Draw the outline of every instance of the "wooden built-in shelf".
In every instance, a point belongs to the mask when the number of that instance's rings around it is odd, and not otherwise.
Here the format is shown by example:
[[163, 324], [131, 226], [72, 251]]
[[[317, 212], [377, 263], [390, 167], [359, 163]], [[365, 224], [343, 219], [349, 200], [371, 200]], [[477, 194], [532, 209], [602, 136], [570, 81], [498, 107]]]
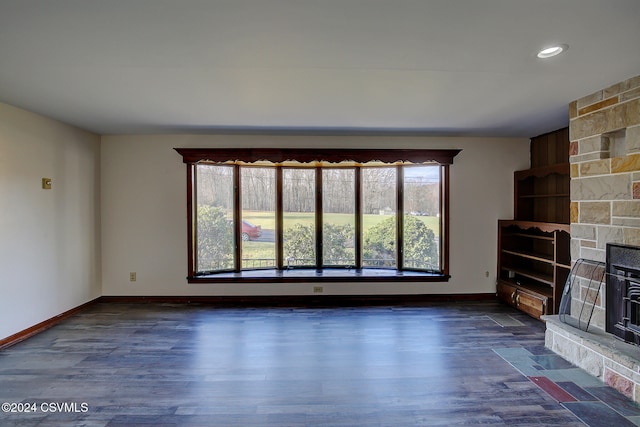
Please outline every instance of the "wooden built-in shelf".
[[567, 163], [557, 164], [514, 172], [514, 209], [516, 219], [533, 221], [569, 224], [570, 220], [569, 210], [570, 200], [570, 170], [568, 160]]
[[530, 168], [514, 172], [514, 220], [498, 220], [498, 269], [497, 296], [507, 303], [537, 318], [545, 314], [557, 314], [563, 288], [570, 271], [570, 176], [568, 127], [530, 139]]
[[[535, 317], [547, 314], [557, 314], [562, 290], [569, 271], [570, 260], [569, 256], [570, 238], [568, 224], [529, 221], [501, 220], [498, 223], [498, 296], [509, 304], [519, 308], [526, 303], [525, 311]], [[524, 292], [526, 297], [518, 298]]]
[[532, 270], [528, 270], [509, 266], [505, 266], [501, 269], [513, 272], [517, 275], [527, 278], [535, 280], [537, 282], [546, 284], [553, 287], [554, 281], [553, 275], [548, 275], [536, 272]]
[[499, 221], [499, 242], [497, 295], [505, 302], [537, 318], [546, 314], [557, 314], [563, 287], [570, 270], [567, 264], [570, 241], [567, 225], [544, 223], [538, 224], [527, 221], [521, 223], [517, 221]]

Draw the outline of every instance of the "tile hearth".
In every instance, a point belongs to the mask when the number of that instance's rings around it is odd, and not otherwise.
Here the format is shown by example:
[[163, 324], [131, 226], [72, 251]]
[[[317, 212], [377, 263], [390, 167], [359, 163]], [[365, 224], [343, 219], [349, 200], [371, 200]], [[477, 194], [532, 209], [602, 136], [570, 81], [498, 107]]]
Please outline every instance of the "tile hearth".
[[589, 332], [585, 332], [564, 323], [560, 321], [558, 316], [545, 316], [546, 325], [545, 344], [547, 348], [583, 369], [603, 383], [614, 388], [636, 402], [640, 402], [640, 347], [626, 343], [595, 327], [590, 327]]
[[615, 426], [619, 427], [640, 425], [640, 407], [625, 396], [609, 387], [588, 373], [545, 348], [533, 347], [513, 348], [494, 349], [494, 351], [560, 404], [576, 415], [579, 419], [589, 426]]

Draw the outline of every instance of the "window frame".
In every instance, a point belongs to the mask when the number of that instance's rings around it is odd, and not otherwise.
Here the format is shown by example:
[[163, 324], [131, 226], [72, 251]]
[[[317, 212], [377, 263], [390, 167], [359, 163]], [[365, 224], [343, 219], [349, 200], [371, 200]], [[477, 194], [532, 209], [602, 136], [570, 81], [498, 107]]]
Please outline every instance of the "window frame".
[[[241, 149], [219, 148], [174, 148], [183, 158], [187, 171], [188, 283], [252, 282], [342, 282], [411, 281], [430, 282], [445, 281], [449, 280], [449, 168], [460, 149], [401, 149], [397, 150], [375, 149], [368, 150], [360, 149], [333, 150], [329, 149]], [[403, 198], [402, 189], [402, 166], [436, 162], [440, 165], [440, 199], [441, 209], [440, 222], [441, 234], [439, 238], [441, 271], [437, 273], [420, 270], [407, 269], [403, 267], [401, 250], [397, 255], [398, 263], [395, 269], [362, 268], [360, 252], [356, 254], [356, 268], [322, 266], [322, 227], [316, 231], [316, 267], [286, 270], [282, 257], [282, 175], [283, 165], [292, 161], [314, 165], [306, 167], [316, 168], [316, 174], [322, 174], [321, 162], [327, 162], [339, 167], [341, 162], [353, 162], [362, 165], [374, 161], [398, 166], [397, 193], [398, 248], [402, 247]], [[205, 275], [197, 274], [196, 253], [197, 249], [195, 197], [197, 193], [196, 166], [201, 163], [234, 164], [234, 220], [236, 229], [234, 238], [235, 266], [234, 271], [215, 272]], [[242, 214], [239, 170], [242, 164], [250, 164], [267, 161], [276, 165], [276, 267], [267, 269], [242, 270], [240, 239]], [[356, 239], [362, 241], [361, 184], [360, 177], [361, 168], [356, 167]], [[317, 188], [323, 184], [321, 178], [316, 184], [316, 197], [323, 197]], [[322, 215], [316, 205], [316, 224]], [[361, 248], [361, 244], [356, 244], [356, 248]]]

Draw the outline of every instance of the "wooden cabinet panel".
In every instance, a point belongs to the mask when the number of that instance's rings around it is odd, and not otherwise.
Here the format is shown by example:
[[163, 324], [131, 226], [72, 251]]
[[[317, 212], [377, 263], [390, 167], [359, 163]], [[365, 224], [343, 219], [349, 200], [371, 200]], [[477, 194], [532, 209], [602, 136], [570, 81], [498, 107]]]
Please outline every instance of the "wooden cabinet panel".
[[551, 132], [531, 138], [530, 147], [530, 152], [531, 156], [530, 163], [531, 168], [569, 162], [569, 135], [568, 128], [563, 128], [556, 131]]
[[551, 301], [551, 297], [546, 295], [537, 293], [527, 288], [516, 285], [512, 285], [507, 282], [499, 281], [497, 287], [497, 294], [499, 299], [508, 304], [538, 319], [545, 314], [550, 314]]
[[514, 307], [516, 307], [517, 288], [503, 282], [498, 282], [497, 287], [497, 295], [499, 299], [508, 304]]
[[534, 317], [538, 318], [542, 315], [547, 314], [547, 308], [548, 298], [543, 296], [534, 294], [523, 290], [518, 290], [516, 298], [516, 307], [521, 310]]

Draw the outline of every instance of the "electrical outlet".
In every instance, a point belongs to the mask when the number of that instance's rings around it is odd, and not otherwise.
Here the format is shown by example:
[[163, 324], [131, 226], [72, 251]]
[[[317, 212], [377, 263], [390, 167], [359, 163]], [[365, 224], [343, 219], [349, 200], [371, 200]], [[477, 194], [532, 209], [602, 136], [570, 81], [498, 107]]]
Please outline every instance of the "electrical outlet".
[[488, 272], [490, 271], [486, 271], [485, 273], [485, 277], [487, 277], [488, 278], [490, 273]]
[[135, 282], [137, 279], [137, 277], [136, 272], [130, 272], [130, 280], [131, 282]]
[[314, 286], [313, 289], [313, 293], [323, 293], [323, 287], [321, 286]]

